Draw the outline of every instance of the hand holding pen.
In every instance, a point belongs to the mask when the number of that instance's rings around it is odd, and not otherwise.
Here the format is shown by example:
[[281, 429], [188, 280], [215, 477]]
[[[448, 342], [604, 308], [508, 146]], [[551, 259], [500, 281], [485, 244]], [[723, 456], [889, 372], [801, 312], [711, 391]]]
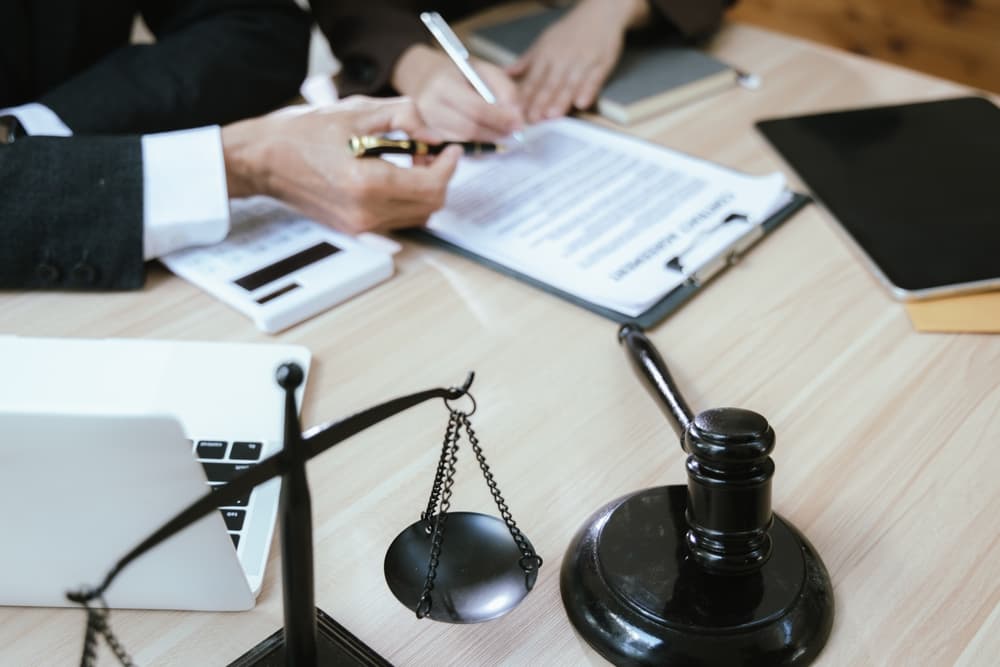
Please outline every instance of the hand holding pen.
[[[392, 84], [400, 92], [413, 98], [428, 125], [441, 133], [447, 139], [458, 139], [499, 142], [521, 129], [523, 124], [516, 84], [498, 67], [470, 57], [459, 41], [445, 42], [458, 45], [458, 50], [452, 49], [458, 60], [450, 59], [446, 51], [438, 50], [422, 44], [411, 46], [400, 58], [392, 76]], [[477, 86], [464, 76], [459, 61], [483, 84]]]
[[355, 159], [346, 148], [351, 136], [403, 134], [421, 142], [438, 143], [442, 138], [425, 126], [411, 99], [376, 99], [353, 96], [331, 105], [290, 107], [261, 117], [229, 124], [221, 130], [229, 196], [269, 195], [299, 210], [305, 216], [349, 233], [386, 230], [423, 224], [431, 213], [443, 206], [447, 188], [462, 153], [459, 147], [446, 147], [439, 155], [417, 160], [412, 168], [400, 167], [382, 159]]

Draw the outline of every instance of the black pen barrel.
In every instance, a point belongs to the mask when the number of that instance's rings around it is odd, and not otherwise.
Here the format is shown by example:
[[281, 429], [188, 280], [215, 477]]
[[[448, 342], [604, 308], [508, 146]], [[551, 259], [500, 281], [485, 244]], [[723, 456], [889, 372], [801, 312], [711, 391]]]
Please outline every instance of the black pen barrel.
[[385, 137], [365, 136], [354, 136], [349, 142], [348, 147], [356, 157], [378, 157], [391, 154], [424, 155], [438, 155], [451, 145], [457, 145], [461, 146], [465, 155], [477, 155], [494, 153], [503, 151], [503, 147], [498, 144], [489, 142], [459, 141], [449, 141], [433, 144], [411, 139], [390, 139]]

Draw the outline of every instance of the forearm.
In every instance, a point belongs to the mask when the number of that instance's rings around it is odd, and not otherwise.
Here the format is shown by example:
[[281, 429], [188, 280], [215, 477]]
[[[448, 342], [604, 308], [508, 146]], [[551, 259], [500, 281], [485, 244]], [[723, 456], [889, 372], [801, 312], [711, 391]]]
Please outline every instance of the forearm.
[[647, 25], [652, 17], [652, 11], [651, 6], [648, 0], [628, 0], [624, 3], [629, 6], [629, 11], [627, 21], [627, 29], [635, 29], [643, 27]]
[[227, 187], [230, 197], [237, 198], [269, 193], [267, 170], [269, 147], [268, 141], [263, 141], [259, 130], [262, 119], [255, 119], [232, 124], [222, 128], [222, 148], [225, 165]]
[[651, 6], [649, 0], [581, 0], [581, 5], [591, 4], [596, 8], [600, 7], [604, 11], [609, 27], [624, 30], [638, 29], [647, 25], [652, 16]]
[[394, 90], [403, 95], [413, 96], [424, 87], [429, 78], [435, 70], [439, 63], [441, 53], [426, 44], [419, 43], [412, 45], [405, 50], [397, 61], [392, 69], [390, 82]]
[[392, 85], [393, 73], [402, 55], [414, 44], [430, 44], [430, 36], [414, 10], [400, 7], [388, 0], [364, 0], [360, 2], [347, 2], [340, 0], [313, 0], [311, 3], [316, 20], [342, 65], [342, 69], [337, 76], [338, 91], [342, 97], [356, 94], [375, 95], [389, 94], [395, 90]]
[[717, 29], [721, 21], [725, 9], [733, 4], [736, 0], [644, 0], [651, 13], [648, 23], [652, 23], [658, 20], [664, 21], [684, 39], [694, 40], [706, 37]]
[[654, 25], [656, 21], [665, 21], [684, 38], [695, 39], [709, 34], [717, 28], [725, 8], [732, 4], [734, 0], [580, 0], [579, 5], [602, 13], [605, 25], [618, 30], [640, 30]]
[[[182, 248], [219, 242], [229, 231], [229, 209], [220, 129], [216, 126], [139, 136], [141, 152], [138, 165], [130, 154], [131, 142], [106, 144], [102, 139], [87, 138], [49, 144], [32, 140], [26, 147], [23, 141], [41, 136], [72, 137], [72, 131], [49, 109], [38, 103], [0, 110], [0, 114], [11, 114], [20, 121], [28, 137], [15, 135], [18, 151], [4, 145], [0, 153], [4, 168], [17, 170], [3, 179], [17, 189], [16, 179], [27, 178], [37, 185], [15, 200], [9, 232], [12, 246], [23, 246], [15, 254], [14, 264], [30, 257], [33, 251], [46, 248], [30, 238], [37, 229], [25, 227], [19, 216], [25, 214], [57, 218], [68, 189], [75, 198], [74, 180], [46, 166], [50, 157], [45, 152], [61, 151], [59, 163], [86, 164], [99, 149], [107, 153], [105, 160], [119, 160], [122, 165], [114, 170], [130, 168], [142, 181], [140, 224], [143, 260], [153, 259]], [[91, 288], [116, 287], [96, 280], [99, 271], [94, 266], [68, 273], [46, 259], [53, 270], [42, 282], [50, 282], [51, 286]], [[116, 177], [109, 197], [132, 196]], [[134, 215], [119, 211], [112, 222], [131, 225]], [[57, 244], [62, 242], [68, 232], [58, 228], [49, 238]], [[100, 188], [94, 188], [93, 196], [101, 197]], [[113, 283], [118, 274], [109, 274]], [[20, 268], [15, 273], [26, 275]]]

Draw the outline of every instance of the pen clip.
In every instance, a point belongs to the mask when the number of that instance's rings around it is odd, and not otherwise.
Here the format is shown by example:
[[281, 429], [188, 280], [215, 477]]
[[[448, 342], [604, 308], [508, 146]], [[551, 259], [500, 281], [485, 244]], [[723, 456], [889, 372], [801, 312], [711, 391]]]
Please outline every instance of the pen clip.
[[388, 154], [428, 155], [431, 151], [430, 146], [424, 142], [408, 139], [393, 139], [388, 137], [363, 135], [364, 136], [352, 136], [348, 142], [348, 148], [355, 157], [375, 157]]

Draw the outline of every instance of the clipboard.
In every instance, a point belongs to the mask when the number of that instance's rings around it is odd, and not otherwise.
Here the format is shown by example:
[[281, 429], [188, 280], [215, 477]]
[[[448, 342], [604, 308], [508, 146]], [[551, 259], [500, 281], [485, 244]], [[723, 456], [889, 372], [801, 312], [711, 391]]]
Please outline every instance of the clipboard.
[[756, 244], [812, 200], [809, 196], [791, 191], [791, 199], [757, 227], [760, 231], [738, 238], [734, 244], [699, 268], [686, 282], [670, 291], [639, 316], [632, 317], [581, 298], [447, 241], [423, 229], [412, 229], [400, 231], [402, 235], [422, 243], [441, 247], [588, 310], [619, 324], [632, 324], [644, 329], [650, 328], [661, 322], [694, 296], [717, 275], [737, 261]]

